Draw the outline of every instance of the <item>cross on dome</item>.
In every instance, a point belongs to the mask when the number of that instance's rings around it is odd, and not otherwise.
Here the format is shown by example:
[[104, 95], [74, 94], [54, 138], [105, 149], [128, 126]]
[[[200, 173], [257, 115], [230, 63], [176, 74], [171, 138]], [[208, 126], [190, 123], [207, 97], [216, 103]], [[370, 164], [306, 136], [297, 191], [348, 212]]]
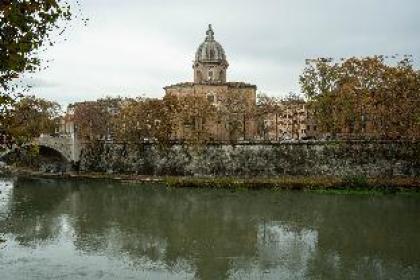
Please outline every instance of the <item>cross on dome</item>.
[[214, 40], [214, 32], [212, 28], [212, 26], [210, 23], [208, 26], [208, 30], [206, 32], [206, 40], [209, 41]]

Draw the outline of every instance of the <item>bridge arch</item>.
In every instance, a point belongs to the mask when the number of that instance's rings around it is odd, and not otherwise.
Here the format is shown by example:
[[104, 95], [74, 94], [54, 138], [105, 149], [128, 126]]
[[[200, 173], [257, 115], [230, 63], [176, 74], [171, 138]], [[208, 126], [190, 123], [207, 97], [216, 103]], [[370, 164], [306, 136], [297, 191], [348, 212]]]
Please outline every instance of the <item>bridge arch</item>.
[[[37, 145], [39, 149], [39, 155], [44, 156], [49, 156], [57, 158], [55, 159], [60, 159], [65, 162], [70, 163], [71, 161], [68, 157], [60, 151], [56, 149], [53, 147], [51, 147], [44, 145], [37, 144]], [[23, 150], [29, 147], [32, 144], [26, 144], [19, 147], [14, 147], [10, 149], [8, 149], [0, 153], [0, 161], [1, 161], [6, 158], [7, 160], [7, 156], [20, 151], [18, 150]]]
[[[31, 145], [35, 145], [41, 148], [46, 149], [45, 152], [54, 151], [61, 155], [68, 163], [75, 163], [79, 161], [81, 148], [79, 146], [75, 138], [71, 136], [65, 136], [57, 137], [46, 135], [42, 135], [31, 143], [25, 144], [18, 148], [23, 148]], [[6, 156], [11, 153], [15, 152], [18, 147], [13, 147], [0, 153], [0, 161]]]
[[78, 162], [80, 155], [80, 149], [74, 136], [58, 136], [60, 137], [45, 135], [41, 135], [36, 141], [38, 145], [52, 149], [60, 153], [63, 157], [67, 159], [68, 162]]
[[65, 155], [60, 151], [52, 147], [47, 146], [43, 145], [38, 145], [39, 149], [39, 155], [44, 157], [55, 158], [55, 159], [64, 162], [69, 163], [71, 162], [67, 156]]

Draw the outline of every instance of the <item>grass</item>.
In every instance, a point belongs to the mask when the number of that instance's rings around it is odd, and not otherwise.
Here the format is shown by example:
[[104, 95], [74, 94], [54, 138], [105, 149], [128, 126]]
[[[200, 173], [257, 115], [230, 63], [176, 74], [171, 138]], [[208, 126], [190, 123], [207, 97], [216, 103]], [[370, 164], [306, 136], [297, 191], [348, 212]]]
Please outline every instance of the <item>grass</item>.
[[252, 190], [266, 189], [277, 190], [294, 190], [309, 191], [319, 193], [342, 194], [361, 194], [414, 193], [420, 193], [420, 177], [369, 178], [362, 176], [346, 176], [342, 177], [332, 176], [297, 176], [265, 177], [244, 178], [228, 177], [169, 177], [157, 176], [118, 174], [90, 173], [47, 174], [33, 171], [20, 169], [20, 172], [14, 173], [19, 176], [34, 177], [44, 177], [61, 179], [104, 179], [115, 180], [124, 183], [151, 183], [164, 184], [169, 187], [174, 188], [206, 188], [213, 189]]
[[389, 178], [376, 178], [354, 177], [317, 177], [295, 176], [282, 176], [284, 177], [266, 178], [242, 178], [220, 177], [203, 178], [187, 177], [168, 177], [163, 180], [167, 186], [177, 188], [187, 188], [240, 189], [253, 189], [296, 190], [311, 191], [320, 193], [343, 194], [353, 194], [355, 193], [362, 194], [408, 192], [420, 192], [420, 178], [407, 178], [403, 177]]

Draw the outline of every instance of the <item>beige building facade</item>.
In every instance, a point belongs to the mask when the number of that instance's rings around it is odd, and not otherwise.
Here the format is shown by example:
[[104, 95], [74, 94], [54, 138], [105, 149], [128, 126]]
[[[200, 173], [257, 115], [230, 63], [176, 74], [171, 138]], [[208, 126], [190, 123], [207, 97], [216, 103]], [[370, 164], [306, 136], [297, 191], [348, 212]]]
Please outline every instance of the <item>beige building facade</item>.
[[258, 135], [260, 140], [271, 141], [293, 140], [312, 139], [318, 138], [321, 135], [319, 135], [315, 121], [310, 114], [310, 110], [308, 110], [306, 102], [302, 101], [296, 101], [294, 102], [287, 101], [277, 104], [277, 109], [266, 113], [262, 117], [261, 129], [259, 131]]
[[204, 126], [196, 125], [191, 128], [190, 125], [179, 124], [176, 137], [182, 139], [191, 134], [188, 130], [199, 128], [205, 130], [209, 136], [209, 140], [221, 141], [236, 140], [254, 140], [256, 132], [254, 119], [250, 116], [255, 108], [257, 86], [243, 82], [227, 82], [227, 70], [229, 66], [224, 49], [214, 38], [214, 32], [211, 25], [209, 25], [204, 42], [200, 44], [196, 52], [193, 64], [193, 70], [194, 82], [184, 82], [164, 87], [166, 95], [181, 97], [203, 97], [215, 107], [218, 116], [211, 119], [207, 119]]

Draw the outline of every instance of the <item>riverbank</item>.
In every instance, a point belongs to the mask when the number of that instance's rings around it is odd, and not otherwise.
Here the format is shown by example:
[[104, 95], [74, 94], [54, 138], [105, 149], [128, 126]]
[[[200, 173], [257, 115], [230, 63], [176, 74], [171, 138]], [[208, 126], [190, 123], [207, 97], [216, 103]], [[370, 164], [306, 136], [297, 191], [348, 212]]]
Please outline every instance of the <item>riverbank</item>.
[[230, 189], [234, 190], [241, 189], [259, 190], [263, 189], [284, 190], [294, 190], [337, 193], [371, 193], [378, 192], [385, 193], [408, 192], [415, 192], [420, 193], [420, 178], [414, 177], [368, 178], [364, 176], [346, 176], [342, 177], [332, 176], [290, 176], [243, 178], [233, 177], [185, 177], [163, 176], [132, 175], [124, 174], [114, 174], [86, 172], [48, 173], [31, 170], [32, 169], [9, 169], [8, 175], [32, 178], [45, 178], [62, 179], [85, 180], [113, 180], [128, 184], [141, 183], [154, 183], [163, 184], [172, 188], [200, 188], [223, 189]]
[[404, 192], [416, 192], [420, 193], [420, 179], [414, 178], [367, 178], [362, 176], [338, 177], [330, 177], [314, 176], [310, 177], [300, 176], [282, 176], [284, 177], [266, 178], [206, 178], [176, 177], [165, 178], [165, 183], [171, 187], [203, 188], [244, 189], [250, 189], [257, 190], [262, 189], [285, 190], [294, 190], [324, 192], [345, 193], [361, 192], [359, 193], [383, 192], [387, 193]]

